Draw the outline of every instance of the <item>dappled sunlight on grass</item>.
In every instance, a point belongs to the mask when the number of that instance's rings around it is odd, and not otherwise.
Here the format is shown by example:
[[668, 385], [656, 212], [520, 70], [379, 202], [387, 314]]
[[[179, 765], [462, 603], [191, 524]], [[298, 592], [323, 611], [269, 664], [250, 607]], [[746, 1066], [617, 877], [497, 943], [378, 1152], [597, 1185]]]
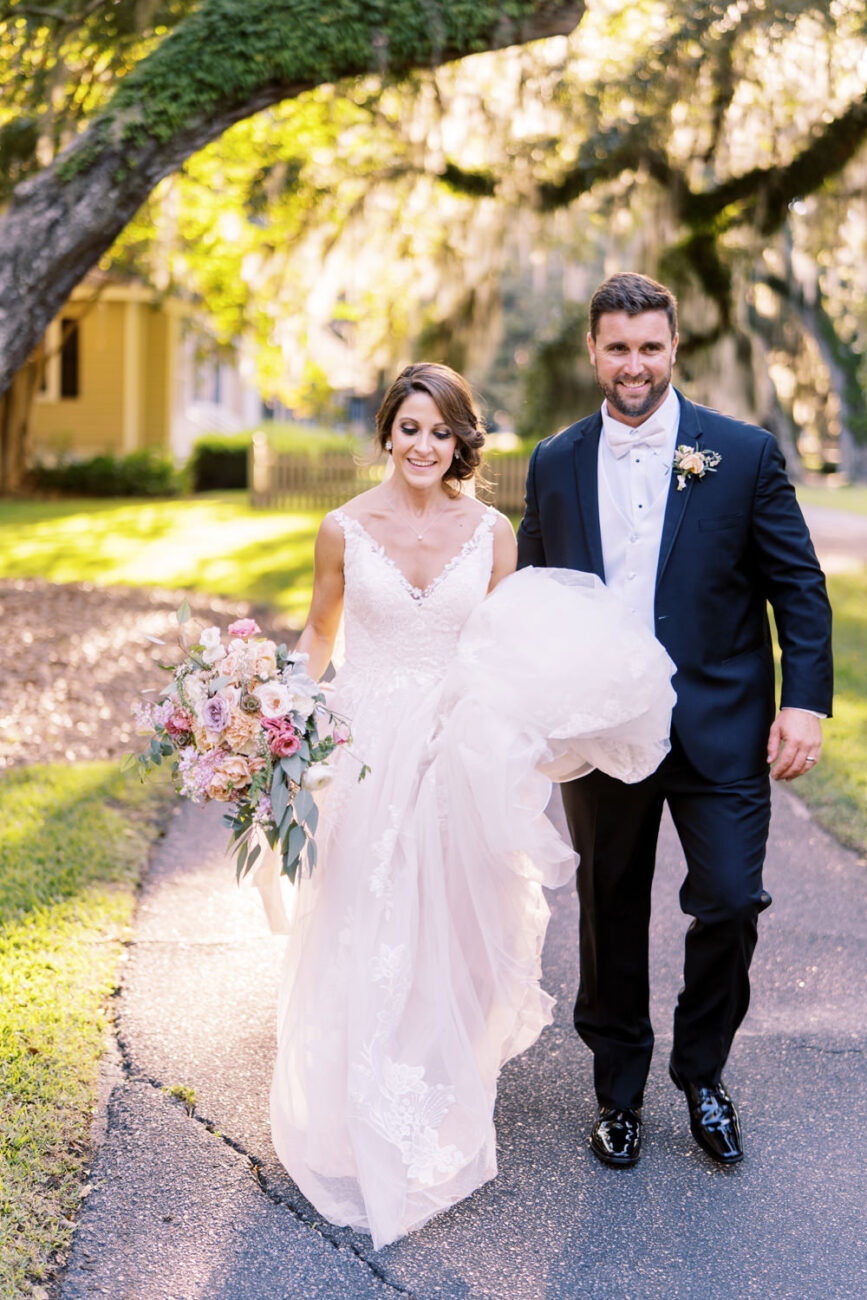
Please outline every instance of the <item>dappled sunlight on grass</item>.
[[12, 502], [0, 504], [0, 574], [5, 577], [37, 577], [57, 582], [88, 581], [101, 584], [156, 585], [188, 588], [272, 605], [296, 624], [301, 624], [308, 608], [312, 584], [313, 544], [322, 512], [252, 511], [243, 492], [204, 495], [193, 499], [142, 503], [83, 501], [47, 502]]
[[867, 850], [867, 655], [867, 568], [856, 573], [835, 575], [829, 578], [828, 585], [834, 617], [835, 691], [834, 716], [825, 725], [822, 758], [815, 771], [794, 783], [793, 790], [807, 802], [823, 825], [844, 842], [863, 851]]
[[68, 1242], [88, 1156], [88, 1134], [97, 1068], [108, 1023], [107, 1006], [134, 906], [135, 890], [167, 798], [174, 798], [164, 781], [143, 786], [120, 775], [116, 764], [96, 764], [21, 767], [0, 776], [0, 1044], [0, 1176], [6, 1232], [0, 1235], [0, 1296], [30, 1294], [28, 1283], [44, 1277], [51, 1254]]

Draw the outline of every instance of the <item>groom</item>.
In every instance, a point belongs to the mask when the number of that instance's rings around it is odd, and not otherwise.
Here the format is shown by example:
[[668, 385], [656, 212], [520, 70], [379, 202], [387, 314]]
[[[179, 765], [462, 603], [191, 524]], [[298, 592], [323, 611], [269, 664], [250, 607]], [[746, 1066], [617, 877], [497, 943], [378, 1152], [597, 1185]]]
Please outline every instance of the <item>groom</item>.
[[[579, 864], [580, 982], [574, 1017], [576, 1030], [592, 1051], [599, 1113], [590, 1138], [592, 1150], [606, 1164], [629, 1167], [640, 1156], [642, 1099], [654, 1042], [649, 1014], [648, 943], [651, 886], [662, 807], [667, 803], [687, 861], [679, 905], [692, 920], [686, 935], [683, 984], [675, 1011], [670, 1077], [686, 1097], [693, 1136], [711, 1158], [732, 1165], [744, 1155], [737, 1114], [721, 1076], [735, 1033], [746, 1012], [758, 914], [771, 902], [761, 884], [770, 813], [769, 764], [776, 779], [794, 780], [817, 764], [822, 746], [821, 718], [830, 714], [832, 689], [830, 611], [823, 578], [776, 441], [769, 433], [691, 403], [669, 383], [678, 341], [675, 298], [665, 287], [640, 274], [613, 275], [598, 288], [590, 304], [589, 355], [604, 399], [601, 410], [537, 445], [530, 461], [525, 512], [518, 534], [519, 566], [556, 566], [596, 572], [655, 633], [677, 666], [670, 752], [652, 777], [630, 786], [598, 772], [562, 786], [564, 808]], [[776, 716], [768, 602], [773, 610], [782, 654], [781, 701]]]

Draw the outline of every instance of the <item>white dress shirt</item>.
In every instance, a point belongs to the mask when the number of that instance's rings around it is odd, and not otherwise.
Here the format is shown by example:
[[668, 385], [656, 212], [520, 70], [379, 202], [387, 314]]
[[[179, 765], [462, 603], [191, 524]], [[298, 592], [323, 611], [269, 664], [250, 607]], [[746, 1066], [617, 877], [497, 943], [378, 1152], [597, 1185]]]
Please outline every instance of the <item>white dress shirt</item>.
[[604, 401], [602, 407], [603, 434], [599, 441], [598, 468], [599, 515], [606, 585], [615, 590], [651, 630], [655, 631], [654, 604], [657, 565], [680, 414], [680, 403], [674, 390], [670, 385], [662, 404], [640, 425], [634, 428], [614, 419]]

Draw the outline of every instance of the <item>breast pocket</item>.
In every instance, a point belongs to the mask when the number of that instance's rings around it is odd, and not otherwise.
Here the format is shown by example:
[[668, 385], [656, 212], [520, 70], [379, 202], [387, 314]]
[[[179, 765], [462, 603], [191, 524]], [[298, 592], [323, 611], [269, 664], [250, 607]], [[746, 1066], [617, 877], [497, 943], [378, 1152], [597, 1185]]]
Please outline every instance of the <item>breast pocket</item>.
[[736, 527], [741, 523], [744, 517], [742, 512], [735, 513], [711, 517], [700, 518], [698, 522], [700, 531], [717, 531]]

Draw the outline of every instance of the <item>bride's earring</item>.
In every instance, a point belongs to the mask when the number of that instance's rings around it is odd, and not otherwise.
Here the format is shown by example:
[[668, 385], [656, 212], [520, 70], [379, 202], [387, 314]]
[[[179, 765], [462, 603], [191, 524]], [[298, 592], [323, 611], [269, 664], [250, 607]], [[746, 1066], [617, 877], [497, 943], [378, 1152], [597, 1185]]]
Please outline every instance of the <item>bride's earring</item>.
[[385, 443], [385, 450], [390, 453], [392, 449], [392, 442], [389, 438]]

